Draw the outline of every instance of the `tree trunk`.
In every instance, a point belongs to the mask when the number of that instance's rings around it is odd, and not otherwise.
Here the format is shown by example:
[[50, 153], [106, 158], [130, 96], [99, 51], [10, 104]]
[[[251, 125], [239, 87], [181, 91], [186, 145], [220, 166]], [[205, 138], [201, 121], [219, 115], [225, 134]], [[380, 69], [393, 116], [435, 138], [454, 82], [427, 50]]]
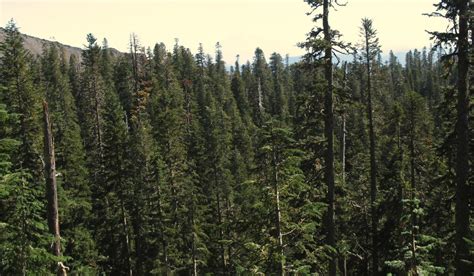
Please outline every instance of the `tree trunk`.
[[[43, 101], [44, 138], [44, 148], [45, 170], [46, 187], [47, 207], [47, 218], [49, 231], [53, 234], [54, 238], [52, 246], [52, 253], [59, 258], [61, 256], [60, 233], [59, 223], [58, 206], [57, 186], [56, 179], [55, 157], [53, 137], [50, 119], [48, 111], [48, 105], [46, 101]], [[67, 268], [61, 262], [57, 262], [57, 275], [67, 275]]]
[[[328, 203], [327, 222], [327, 229], [328, 235], [327, 239], [328, 245], [336, 249], [335, 236], [335, 221], [334, 214], [335, 204], [334, 193], [335, 189], [334, 172], [334, 125], [333, 102], [333, 81], [332, 58], [332, 37], [330, 32], [329, 19], [329, 0], [324, 0], [323, 5], [323, 25], [324, 39], [327, 44], [324, 57], [325, 63], [325, 76], [327, 83], [327, 87], [324, 98], [325, 116], [325, 123], [324, 130], [327, 141], [327, 148], [325, 154], [325, 179], [328, 187], [327, 198]], [[329, 276], [336, 276], [336, 254], [332, 254], [332, 257], [329, 263]]]
[[281, 227], [281, 216], [280, 201], [280, 197], [278, 183], [278, 170], [277, 166], [278, 161], [277, 159], [277, 155], [275, 151], [275, 146], [273, 149], [272, 163], [273, 171], [273, 186], [275, 194], [275, 220], [276, 234], [278, 250], [279, 258], [278, 275], [284, 275], [283, 250], [283, 243]]
[[[342, 111], [341, 118], [342, 122], [341, 149], [341, 165], [342, 169], [341, 173], [342, 179], [342, 185], [345, 185], [346, 169], [346, 115], [345, 104], [342, 104]], [[345, 62], [343, 66], [343, 88], [344, 90], [347, 86], [347, 63]], [[347, 95], [343, 95], [344, 97]], [[344, 261], [345, 263], [345, 258]]]
[[346, 126], [346, 117], [345, 110], [343, 110], [342, 119], [342, 134], [341, 151], [342, 159], [341, 157], [341, 162], [342, 170], [341, 168], [342, 180], [342, 184], [345, 185], [346, 171]]
[[128, 272], [129, 276], [132, 276], [133, 274], [132, 266], [131, 251], [130, 241], [128, 227], [128, 222], [126, 217], [124, 204], [122, 199], [120, 199], [121, 209], [122, 221], [122, 225], [126, 247], [127, 261], [128, 268]]
[[347, 256], [344, 256], [343, 263], [343, 276], [347, 276], [348, 275], [347, 264]]
[[411, 260], [411, 265], [410, 269], [414, 275], [418, 275], [417, 271], [416, 248], [416, 238], [417, 232], [416, 228], [417, 224], [417, 220], [415, 212], [414, 213], [416, 194], [416, 189], [415, 166], [415, 148], [414, 141], [415, 137], [414, 128], [414, 114], [413, 105], [410, 108], [410, 142], [409, 146], [410, 154], [410, 168], [411, 196], [412, 206], [411, 213], [412, 219], [411, 224], [412, 222], [411, 245], [411, 251], [412, 255]]
[[192, 201], [192, 204], [190, 212], [190, 217], [191, 215], [190, 221], [192, 232], [191, 230], [192, 239], [192, 243], [191, 247], [192, 251], [192, 276], [197, 276], [198, 274], [197, 269], [197, 265], [196, 238], [195, 239], [196, 234], [194, 231], [195, 227], [194, 226], [194, 213], [195, 209], [194, 198]]
[[366, 45], [365, 49], [366, 51], [367, 87], [367, 114], [369, 122], [369, 129], [370, 151], [370, 190], [371, 212], [372, 219], [371, 223], [372, 243], [372, 275], [377, 275], [378, 271], [378, 248], [377, 230], [378, 216], [376, 208], [376, 198], [377, 192], [376, 179], [377, 171], [376, 167], [375, 150], [375, 137], [373, 121], [373, 112], [371, 84], [371, 73], [369, 40], [369, 36], [366, 29], [365, 38]]
[[467, 0], [462, 1], [458, 1], [459, 15], [458, 52], [458, 72], [457, 93], [458, 91], [456, 132], [457, 142], [456, 167], [456, 187], [455, 226], [456, 230], [455, 239], [456, 250], [455, 259], [456, 275], [469, 275], [471, 271], [466, 261], [470, 260], [468, 243], [463, 239], [469, 238], [469, 220], [470, 215], [469, 202], [469, 185], [468, 181], [469, 173], [469, 99], [470, 97], [467, 89], [468, 85], [467, 77], [469, 68], [468, 52], [469, 48], [468, 33], [469, 5]]

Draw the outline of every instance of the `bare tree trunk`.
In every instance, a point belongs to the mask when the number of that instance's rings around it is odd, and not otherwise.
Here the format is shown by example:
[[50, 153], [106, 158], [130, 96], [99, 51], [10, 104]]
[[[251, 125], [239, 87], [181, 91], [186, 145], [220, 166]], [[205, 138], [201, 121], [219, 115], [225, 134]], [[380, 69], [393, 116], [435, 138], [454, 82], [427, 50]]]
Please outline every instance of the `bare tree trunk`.
[[418, 275], [417, 271], [416, 262], [416, 236], [417, 232], [416, 227], [417, 221], [416, 216], [414, 211], [415, 205], [416, 192], [415, 173], [415, 139], [413, 131], [414, 126], [414, 122], [413, 113], [414, 112], [413, 107], [411, 107], [410, 114], [410, 143], [409, 147], [410, 151], [410, 171], [411, 193], [411, 200], [413, 205], [411, 211], [411, 217], [412, 215], [411, 222], [411, 255], [412, 253], [411, 262], [411, 266], [410, 270], [412, 271], [413, 275]]
[[259, 113], [260, 111], [259, 115], [260, 119], [262, 117], [265, 111], [265, 109], [263, 103], [263, 93], [261, 87], [261, 82], [259, 77], [258, 79], [258, 101]]
[[410, 108], [410, 142], [409, 146], [410, 154], [410, 168], [411, 196], [412, 206], [411, 213], [412, 219], [411, 248], [412, 257], [411, 260], [411, 265], [410, 269], [414, 275], [418, 275], [417, 271], [416, 248], [416, 238], [417, 232], [416, 228], [417, 220], [415, 212], [414, 213], [416, 194], [416, 189], [415, 166], [415, 151], [414, 138], [415, 140], [414, 133], [414, 114], [413, 105]]
[[124, 204], [122, 199], [120, 199], [121, 208], [122, 222], [122, 227], [124, 232], [124, 236], [126, 245], [126, 249], [128, 266], [129, 271], [128, 272], [129, 276], [132, 276], [133, 274], [132, 266], [131, 251], [130, 241], [128, 227], [128, 222], [126, 217]]
[[347, 268], [347, 256], [344, 256], [343, 263], [343, 276], [347, 276], [348, 275], [347, 272], [348, 271]]
[[[334, 193], [335, 189], [334, 172], [334, 125], [333, 102], [333, 80], [332, 57], [332, 37], [329, 24], [329, 0], [324, 0], [323, 5], [323, 25], [324, 39], [327, 44], [324, 57], [325, 63], [325, 76], [327, 83], [327, 87], [324, 98], [325, 116], [325, 123], [324, 130], [327, 143], [327, 148], [325, 154], [325, 178], [328, 188], [327, 199], [328, 203], [327, 222], [327, 228], [328, 234], [327, 241], [329, 246], [336, 248], [335, 235], [335, 202]], [[332, 257], [329, 263], [329, 276], [336, 276], [336, 254], [332, 254]]]
[[455, 240], [456, 250], [455, 259], [456, 275], [469, 275], [471, 271], [467, 262], [470, 258], [468, 243], [464, 239], [470, 237], [469, 228], [470, 218], [469, 197], [470, 199], [469, 186], [469, 105], [470, 93], [468, 93], [468, 81], [467, 79], [469, 67], [468, 53], [469, 49], [468, 32], [469, 5], [467, 0], [456, 2], [459, 9], [459, 16], [458, 51], [458, 75], [457, 90], [458, 94], [457, 109], [457, 122], [455, 130], [457, 139], [456, 170], [456, 188], [455, 225], [456, 229]]
[[194, 198], [192, 201], [191, 211], [190, 209], [191, 215], [191, 224], [192, 232], [191, 230], [192, 238], [192, 276], [196, 276], [198, 275], [197, 268], [196, 247], [196, 241], [194, 229], [195, 229], [194, 224], [194, 207], [195, 209]]
[[[55, 159], [54, 145], [51, 124], [48, 111], [48, 105], [46, 101], [43, 101], [44, 138], [45, 175], [46, 183], [47, 211], [48, 229], [54, 236], [54, 240], [52, 246], [52, 253], [59, 258], [61, 256], [60, 233], [59, 223], [58, 204]], [[58, 262], [57, 267], [57, 275], [67, 275], [67, 270], [68, 268], [63, 265], [62, 262]]]
[[278, 252], [280, 256], [278, 271], [278, 275], [284, 275], [284, 267], [283, 258], [284, 254], [283, 249], [283, 241], [281, 227], [281, 216], [280, 201], [280, 197], [278, 183], [278, 170], [277, 166], [278, 166], [277, 162], [278, 162], [276, 153], [274, 147], [273, 152], [272, 164], [273, 168], [273, 183], [275, 195], [275, 213], [276, 211], [275, 218], [276, 236], [278, 244]]

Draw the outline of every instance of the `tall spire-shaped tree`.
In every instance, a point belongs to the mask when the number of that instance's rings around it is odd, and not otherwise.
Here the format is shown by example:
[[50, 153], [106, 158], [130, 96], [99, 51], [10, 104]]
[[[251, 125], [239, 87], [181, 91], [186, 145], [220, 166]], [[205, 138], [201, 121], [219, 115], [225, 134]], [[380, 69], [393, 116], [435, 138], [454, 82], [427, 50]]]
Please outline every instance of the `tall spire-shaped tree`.
[[366, 69], [367, 84], [366, 93], [366, 103], [369, 133], [370, 149], [370, 191], [371, 213], [372, 254], [372, 274], [377, 276], [379, 263], [378, 258], [378, 247], [377, 232], [378, 218], [376, 202], [377, 198], [377, 174], [376, 151], [376, 141], [374, 125], [373, 88], [372, 76], [373, 74], [373, 66], [380, 52], [380, 48], [376, 31], [372, 25], [372, 20], [366, 18], [362, 19], [361, 35], [363, 39], [362, 57], [364, 61]]
[[52, 238], [47, 235], [47, 228], [44, 217], [44, 189], [41, 173], [42, 169], [40, 160], [41, 148], [41, 141], [39, 105], [39, 97], [38, 92], [32, 85], [32, 73], [29, 53], [23, 46], [23, 38], [14, 22], [10, 21], [5, 29], [6, 35], [4, 42], [0, 43], [0, 215], [1, 226], [0, 245], [0, 255], [2, 255], [0, 269], [0, 274], [24, 275], [33, 273], [48, 274], [54, 257], [48, 250]]
[[[464, 275], [469, 274], [472, 270], [467, 261], [470, 257], [469, 247], [466, 239], [472, 239], [472, 234], [470, 228], [470, 209], [469, 204], [470, 189], [469, 178], [472, 171], [469, 164], [470, 153], [470, 130], [469, 126], [470, 86], [468, 75], [470, 69], [469, 52], [473, 49], [472, 32], [472, 1], [464, 0], [453, 1], [451, 0], [440, 0], [435, 6], [437, 11], [431, 14], [433, 16], [441, 16], [449, 20], [451, 24], [449, 29], [445, 32], [439, 32], [435, 31], [431, 32], [438, 46], [452, 46], [455, 50], [442, 58], [445, 60], [452, 60], [453, 57], [457, 57], [457, 79], [456, 86], [457, 98], [456, 109], [457, 113], [455, 127], [454, 131], [456, 136], [456, 160], [455, 171], [456, 175], [455, 208], [455, 226], [456, 230], [455, 241], [456, 248], [455, 261], [456, 275]], [[469, 31], [471, 28], [471, 37], [469, 37]]]
[[335, 180], [334, 157], [334, 113], [333, 92], [334, 88], [333, 79], [333, 64], [332, 59], [335, 51], [340, 52], [348, 47], [338, 40], [340, 36], [338, 31], [331, 29], [329, 21], [329, 11], [335, 5], [339, 5], [337, 1], [327, 0], [305, 0], [311, 8], [311, 12], [307, 15], [312, 15], [313, 13], [322, 9], [320, 13], [314, 13], [313, 22], [322, 22], [322, 26], [314, 27], [308, 35], [307, 40], [300, 45], [308, 51], [305, 59], [310, 62], [316, 62], [323, 66], [326, 84], [324, 98], [324, 133], [326, 141], [326, 147], [324, 155], [324, 176], [327, 187], [327, 202], [328, 206], [327, 217], [327, 244], [335, 250], [331, 255], [331, 259], [329, 262], [329, 275], [336, 275], [336, 264], [337, 260], [336, 251], [335, 216]]
[[0, 97], [7, 106], [8, 111], [19, 115], [18, 125], [15, 129], [15, 135], [21, 143], [18, 149], [18, 154], [15, 154], [15, 166], [22, 169], [27, 169], [35, 176], [39, 176], [41, 172], [40, 160], [39, 156], [40, 150], [40, 141], [39, 114], [40, 110], [38, 93], [33, 86], [31, 73], [29, 64], [30, 56], [29, 52], [23, 47], [23, 39], [17, 27], [13, 21], [10, 21], [6, 28], [6, 37], [0, 48], [2, 55], [0, 58], [1, 66], [1, 78], [0, 83], [4, 88]]

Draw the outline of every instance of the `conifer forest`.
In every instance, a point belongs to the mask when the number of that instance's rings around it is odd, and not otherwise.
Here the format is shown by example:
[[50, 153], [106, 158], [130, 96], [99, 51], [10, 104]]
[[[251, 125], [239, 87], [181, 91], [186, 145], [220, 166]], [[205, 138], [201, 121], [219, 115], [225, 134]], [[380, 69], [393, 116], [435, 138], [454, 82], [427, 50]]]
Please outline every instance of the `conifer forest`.
[[139, 36], [131, 34], [128, 52], [113, 53], [107, 42], [90, 34], [85, 36], [81, 55], [66, 56], [60, 45], [46, 43], [39, 56], [26, 50], [19, 23], [12, 20], [3, 28], [7, 36], [0, 44], [0, 275], [419, 275], [474, 275], [473, 160], [474, 7], [471, 0], [439, 0], [425, 16], [442, 17], [450, 28], [429, 30], [433, 45], [407, 52], [403, 64], [392, 51], [383, 59], [375, 20], [361, 17], [358, 41], [344, 41], [333, 25], [332, 16], [345, 6], [336, 0], [304, 0], [314, 24], [303, 41], [294, 41], [307, 53], [297, 62], [290, 62], [287, 55], [256, 49], [250, 62], [235, 58], [235, 64], [225, 64], [220, 43], [210, 50], [200, 46], [195, 53], [177, 41], [174, 46], [157, 43], [152, 47], [141, 45]]

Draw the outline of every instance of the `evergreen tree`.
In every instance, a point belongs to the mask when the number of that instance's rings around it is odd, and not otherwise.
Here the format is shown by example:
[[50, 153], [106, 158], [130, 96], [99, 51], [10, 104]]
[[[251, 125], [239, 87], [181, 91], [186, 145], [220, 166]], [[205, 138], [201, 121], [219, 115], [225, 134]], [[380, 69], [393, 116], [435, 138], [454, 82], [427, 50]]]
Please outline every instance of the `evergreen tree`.
[[308, 0], [306, 1], [313, 11], [322, 10], [322, 12], [314, 15], [314, 22], [322, 22], [322, 27], [318, 26], [313, 28], [309, 34], [307, 40], [300, 45], [308, 51], [306, 58], [309, 62], [318, 62], [324, 69], [324, 75], [326, 83], [324, 98], [324, 134], [326, 141], [326, 148], [324, 154], [324, 176], [327, 187], [327, 202], [328, 206], [327, 217], [327, 243], [334, 251], [329, 262], [329, 275], [336, 275], [336, 257], [335, 212], [335, 180], [334, 157], [334, 115], [333, 92], [334, 85], [333, 80], [333, 66], [332, 62], [333, 50], [338, 47], [347, 48], [342, 42], [338, 41], [339, 33], [331, 28], [329, 24], [329, 11], [333, 4], [330, 0], [318, 1]]
[[132, 252], [132, 242], [130, 220], [131, 213], [130, 209], [131, 191], [131, 167], [130, 151], [128, 147], [129, 139], [128, 128], [126, 122], [126, 114], [121, 106], [117, 95], [113, 92], [106, 93], [106, 100], [107, 104], [104, 111], [104, 160], [106, 160], [108, 165], [101, 173], [101, 177], [103, 184], [100, 190], [106, 204], [102, 213], [103, 218], [96, 226], [98, 230], [96, 239], [99, 245], [100, 251], [103, 257], [101, 266], [105, 272], [127, 275], [133, 275]]
[[[136, 35], [130, 36], [130, 52], [116, 54], [105, 39], [101, 47], [91, 34], [80, 61], [73, 55], [66, 60], [69, 51], [57, 43], [45, 43], [42, 55], [32, 56], [24, 49], [21, 35], [13, 22], [7, 24], [5, 41], [0, 44], [0, 247], [0, 274], [51, 274], [59, 261], [68, 264], [72, 274], [151, 275], [173, 274], [198, 275], [269, 274], [376, 275], [467, 274], [471, 267], [472, 239], [469, 206], [470, 150], [469, 89], [471, 68], [466, 62], [472, 41], [469, 32], [472, 28], [467, 1], [440, 1], [435, 14], [449, 18], [455, 27], [445, 33], [433, 32], [439, 43], [437, 50], [416, 49], [406, 53], [406, 64], [401, 65], [392, 51], [383, 62], [372, 20], [363, 19], [361, 53], [340, 65], [337, 53], [351, 53], [352, 48], [339, 40], [341, 34], [329, 26], [329, 12], [339, 5], [335, 0], [307, 0], [315, 25], [301, 45], [307, 52], [302, 61], [290, 65], [290, 59], [275, 52], [266, 60], [262, 49], [257, 48], [253, 60], [241, 64], [238, 57], [234, 67], [227, 71], [221, 43], [217, 43], [212, 57], [199, 45], [196, 55], [177, 41], [169, 52], [163, 43], [156, 44], [153, 49], [142, 47]], [[48, 215], [45, 185], [55, 178], [57, 182], [61, 235], [47, 229]], [[43, 148], [39, 104], [43, 97], [49, 104], [49, 117], [52, 124]], [[55, 146], [56, 173], [49, 169], [44, 182], [43, 166], [52, 167], [51, 143]]]
[[362, 21], [361, 35], [364, 40], [363, 52], [362, 56], [365, 62], [367, 78], [367, 111], [369, 135], [370, 147], [370, 183], [371, 215], [372, 248], [372, 274], [378, 274], [379, 261], [378, 258], [378, 246], [377, 232], [378, 218], [376, 202], [377, 198], [377, 174], [376, 151], [376, 140], [374, 128], [373, 99], [372, 95], [373, 91], [372, 82], [373, 64], [380, 51], [380, 47], [378, 43], [377, 32], [372, 26], [372, 20], [365, 18]]
[[19, 115], [17, 125], [14, 129], [14, 137], [21, 143], [14, 155], [14, 166], [18, 169], [25, 169], [35, 178], [42, 174], [39, 155], [41, 151], [40, 141], [39, 116], [39, 98], [38, 91], [34, 89], [32, 81], [31, 70], [29, 65], [30, 55], [23, 47], [23, 39], [18, 29], [13, 21], [10, 21], [6, 28], [6, 37], [0, 48], [2, 55], [0, 59], [1, 65], [1, 78], [2, 92], [1, 99], [6, 105], [7, 111]]
[[20, 145], [19, 141], [15, 139], [15, 129], [18, 119], [18, 115], [7, 112], [5, 105], [0, 104], [0, 203], [0, 227], [1, 231], [0, 240], [0, 253], [2, 257], [0, 264], [0, 273], [5, 274], [15, 274], [24, 275], [34, 273], [42, 273], [46, 274], [50, 272], [50, 266], [55, 258], [47, 249], [51, 240], [47, 232], [47, 227], [43, 215], [45, 209], [42, 199], [42, 192], [34, 182], [30, 173], [25, 169], [14, 169], [12, 156]]
[[272, 95], [273, 102], [271, 103], [272, 109], [272, 114], [280, 118], [280, 120], [286, 120], [288, 116], [288, 102], [287, 91], [285, 90], [284, 77], [284, 67], [281, 56], [279, 54], [273, 53], [270, 59], [270, 68], [272, 73], [273, 81], [273, 97]]
[[2, 242], [2, 271], [8, 274], [47, 273], [51, 270], [49, 265], [53, 263], [54, 257], [48, 251], [48, 246], [53, 239], [47, 232], [47, 227], [45, 221], [44, 192], [41, 175], [40, 150], [41, 133], [39, 128], [38, 91], [33, 89], [29, 53], [23, 48], [23, 39], [14, 22], [10, 21], [6, 28], [6, 37], [4, 42], [0, 44], [0, 72], [1, 76], [0, 87], [1, 119], [2, 123], [0, 132], [2, 167], [1, 184]]
[[254, 122], [257, 126], [261, 126], [265, 119], [265, 115], [268, 111], [272, 115], [272, 108], [271, 103], [273, 99], [270, 80], [271, 80], [271, 74], [262, 49], [258, 48], [255, 50], [255, 54], [251, 70], [253, 75], [253, 79], [251, 89], [249, 92], [249, 101], [252, 109], [252, 113]]
[[450, 55], [444, 58], [457, 57], [457, 79], [456, 83], [457, 93], [455, 134], [456, 136], [456, 163], [455, 167], [456, 179], [456, 191], [455, 218], [456, 236], [455, 240], [456, 248], [455, 263], [456, 271], [456, 275], [463, 275], [468, 274], [471, 270], [469, 264], [470, 254], [467, 240], [473, 235], [470, 226], [469, 195], [469, 177], [470, 173], [469, 158], [470, 154], [469, 121], [469, 107], [470, 103], [468, 74], [469, 68], [469, 51], [472, 47], [472, 41], [469, 41], [469, 34], [470, 22], [469, 17], [471, 12], [469, 1], [464, 1], [441, 1], [435, 5], [437, 11], [433, 15], [442, 16], [451, 21], [452, 25], [446, 32], [431, 32], [438, 45], [446, 44], [448, 46], [454, 45], [456, 50]]
[[247, 115], [248, 116], [249, 116], [248, 111], [249, 113], [249, 105], [247, 96], [245, 92], [246, 87], [244, 86], [244, 82], [243, 82], [240, 70], [240, 66], [239, 64], [238, 57], [237, 55], [237, 60], [235, 63], [235, 68], [234, 72], [232, 76], [231, 84], [231, 88], [234, 96], [235, 101], [237, 105], [241, 116], [243, 120], [248, 121]]

